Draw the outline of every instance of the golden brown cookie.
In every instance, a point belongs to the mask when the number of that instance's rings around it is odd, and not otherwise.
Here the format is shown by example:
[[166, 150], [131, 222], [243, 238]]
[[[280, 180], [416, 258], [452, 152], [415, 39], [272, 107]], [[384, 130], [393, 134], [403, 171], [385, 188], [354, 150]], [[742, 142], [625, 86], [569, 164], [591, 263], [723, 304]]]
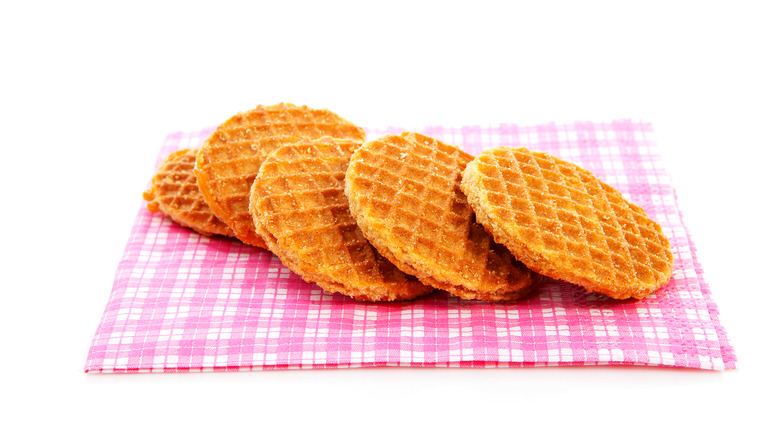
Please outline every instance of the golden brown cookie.
[[388, 301], [410, 299], [430, 293], [432, 289], [400, 271], [394, 265], [378, 254], [363, 236], [350, 212], [344, 189], [344, 176], [351, 154], [362, 142], [340, 140], [325, 137], [315, 140], [304, 140], [293, 145], [282, 146], [268, 156], [262, 165], [251, 189], [250, 208], [258, 233], [286, 266], [309, 282], [315, 282], [328, 292], [338, 292], [355, 298], [373, 301]]
[[143, 194], [144, 199], [148, 202], [147, 207], [150, 212], [160, 212], [168, 216], [174, 221], [207, 236], [215, 234], [233, 236], [232, 230], [217, 218], [206, 203], [199, 190], [194, 172], [197, 149], [186, 149], [173, 152], [164, 160], [153, 177], [151, 186]]
[[480, 223], [521, 261], [538, 273], [580, 285], [590, 292], [599, 292], [614, 298], [643, 298], [667, 283], [672, 275], [673, 258], [669, 242], [659, 225], [648, 217], [642, 208], [629, 202], [615, 189], [596, 178], [591, 172], [548, 154], [521, 148], [500, 147], [482, 153], [468, 165], [463, 173], [462, 188]]
[[214, 213], [233, 230], [236, 236], [243, 242], [265, 248], [266, 244], [256, 232], [249, 208], [250, 190], [261, 164], [269, 154], [279, 147], [305, 139], [314, 139], [324, 136], [362, 141], [365, 135], [363, 130], [326, 109], [315, 109], [283, 103], [266, 107], [260, 106], [252, 110], [235, 115], [222, 124], [203, 144], [197, 157], [195, 172], [201, 192]]
[[527, 295], [536, 276], [514, 258], [507, 249], [497, 244], [474, 219], [474, 215], [459, 187], [461, 172], [473, 157], [457, 148], [414, 132], [400, 135], [388, 135], [377, 140], [367, 142], [352, 155], [346, 178], [346, 191], [351, 211], [363, 233], [379, 252], [406, 273], [416, 276], [424, 283], [447, 291], [462, 298], [492, 301], [516, 299]]

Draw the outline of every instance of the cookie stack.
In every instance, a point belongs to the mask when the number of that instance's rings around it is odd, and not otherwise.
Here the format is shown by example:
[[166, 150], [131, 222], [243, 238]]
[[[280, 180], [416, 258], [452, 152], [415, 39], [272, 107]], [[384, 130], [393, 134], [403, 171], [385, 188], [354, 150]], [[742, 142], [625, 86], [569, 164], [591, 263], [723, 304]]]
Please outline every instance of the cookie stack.
[[495, 148], [474, 157], [455, 147], [417, 133], [390, 135], [365, 143], [363, 130], [329, 111], [281, 103], [240, 113], [219, 126], [197, 151], [176, 151], [164, 162], [144, 196], [151, 211], [161, 211], [179, 223], [204, 234], [233, 235], [245, 243], [269, 249], [291, 270], [328, 291], [370, 301], [410, 300], [440, 289], [468, 300], [505, 301], [525, 297], [546, 277], [568, 281], [614, 298], [643, 298], [669, 282], [673, 259], [670, 246], [660, 227], [645, 212], [586, 170], [552, 156], [522, 148]]
[[188, 227], [206, 236], [216, 235], [234, 236], [233, 231], [214, 214], [202, 195], [197, 184], [197, 180], [193, 170], [195, 165], [197, 153], [197, 149], [184, 149], [172, 153], [163, 162], [154, 176], [150, 188], [145, 191], [143, 196], [147, 203], [148, 211], [163, 213], [182, 226]]

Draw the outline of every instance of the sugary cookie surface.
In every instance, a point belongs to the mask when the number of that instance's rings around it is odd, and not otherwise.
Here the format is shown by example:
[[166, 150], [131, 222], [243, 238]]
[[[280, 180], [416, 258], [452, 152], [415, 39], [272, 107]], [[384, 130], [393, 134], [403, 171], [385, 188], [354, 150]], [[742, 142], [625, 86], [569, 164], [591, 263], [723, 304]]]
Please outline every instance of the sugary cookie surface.
[[371, 301], [389, 301], [415, 298], [433, 291], [413, 277], [405, 274], [376, 252], [362, 234], [349, 210], [348, 200], [344, 192], [344, 176], [351, 154], [362, 143], [354, 141], [336, 140], [327, 137], [316, 140], [305, 140], [295, 144], [279, 148], [266, 158], [252, 186], [250, 208], [258, 232], [271, 250], [291, 269], [308, 281], [317, 283], [325, 290]]
[[385, 256], [405, 272], [416, 276], [425, 283], [466, 299], [477, 299], [491, 301], [516, 299], [527, 295], [535, 277], [527, 268], [513, 258], [506, 248], [496, 244], [480, 225], [475, 222], [473, 213], [460, 189], [461, 172], [473, 157], [456, 148], [429, 137], [414, 133], [405, 133], [401, 135], [390, 135], [366, 143], [353, 154], [346, 176], [346, 189], [352, 213], [366, 238]]
[[538, 273], [580, 285], [589, 291], [602, 293], [614, 298], [643, 298], [667, 283], [671, 277], [673, 260], [670, 244], [659, 225], [647, 216], [642, 208], [629, 202], [615, 189], [601, 181], [590, 172], [571, 163], [547, 154], [526, 149], [501, 147], [483, 152], [467, 166], [463, 174], [463, 188], [479, 222], [501, 243], [510, 249], [517, 258]]
[[225, 122], [204, 142], [198, 154], [195, 171], [199, 187], [205, 199], [216, 215], [232, 229], [237, 237], [243, 242], [265, 248], [266, 244], [256, 232], [249, 208], [250, 189], [265, 158], [278, 147], [295, 143], [303, 139], [314, 139], [325, 136], [360, 141], [364, 139], [365, 131], [326, 109], [316, 109], [288, 104], [279, 104], [270, 106], [259, 106], [255, 109], [237, 114]]
[[144, 199], [148, 201], [147, 208], [153, 212], [160, 212], [170, 217], [173, 221], [207, 236], [215, 234], [233, 236], [232, 230], [216, 217], [205, 201], [199, 190], [193, 169], [196, 161], [197, 149], [186, 149], [172, 152], [160, 166], [157, 172], [153, 177], [151, 187], [144, 194]]

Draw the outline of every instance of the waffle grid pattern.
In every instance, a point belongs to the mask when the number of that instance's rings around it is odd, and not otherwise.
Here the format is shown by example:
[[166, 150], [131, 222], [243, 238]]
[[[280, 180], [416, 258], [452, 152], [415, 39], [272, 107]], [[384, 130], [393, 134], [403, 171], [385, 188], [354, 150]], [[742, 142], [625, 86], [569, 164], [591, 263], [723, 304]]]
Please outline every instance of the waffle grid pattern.
[[[414, 130], [455, 145], [474, 155], [487, 148], [499, 146], [526, 146], [558, 156], [588, 169], [642, 208], [665, 229], [675, 256], [672, 280], [664, 289], [641, 300], [616, 301], [559, 281], [544, 285], [539, 293], [515, 303], [491, 304], [461, 300], [440, 292], [410, 302], [364, 303], [339, 295], [327, 294], [287, 270], [270, 252], [223, 237], [204, 237], [140, 206], [125, 252], [119, 264], [112, 289], [89, 350], [85, 370], [92, 373], [174, 372], [389, 366], [464, 367], [500, 367], [598, 365], [643, 365], [719, 370], [735, 368], [736, 359], [677, 205], [673, 187], [657, 154], [650, 124], [620, 119], [604, 123], [446, 127], [392, 128], [369, 131], [369, 137]], [[164, 142], [160, 160], [176, 149], [198, 147], [213, 130], [171, 134]]]
[[[638, 207], [625, 201], [621, 194], [601, 181], [589, 172], [549, 155], [524, 149], [498, 149], [493, 153], [480, 156], [472, 167], [481, 180], [474, 185], [484, 190], [490, 224], [506, 233], [519, 238], [523, 244], [510, 248], [516, 254], [525, 254], [523, 260], [548, 275], [587, 285], [593, 290], [609, 291], [608, 295], [618, 298], [647, 295], [668, 279], [671, 269], [671, 254], [665, 246], [666, 239]], [[544, 261], [535, 260], [528, 253], [541, 254]], [[550, 266], [550, 260], [555, 260], [555, 266]]]
[[[386, 233], [393, 234], [398, 233], [407, 240], [420, 242], [415, 248], [430, 252], [423, 255], [440, 260], [450, 260], [464, 256], [436, 243], [439, 241], [450, 242], [461, 242], [467, 231], [468, 207], [462, 201], [463, 210], [458, 212], [449, 211], [450, 191], [459, 169], [464, 166], [472, 157], [464, 157], [457, 161], [451, 156], [439, 153], [431, 146], [420, 146], [420, 154], [410, 150], [409, 144], [399, 144], [395, 138], [381, 143], [369, 152], [362, 152], [359, 167], [359, 175], [355, 180], [357, 185], [368, 183], [373, 187], [361, 197], [370, 204], [370, 208], [386, 217], [400, 217], [401, 221], [392, 229], [382, 230]], [[442, 222], [434, 222], [421, 213], [425, 211], [433, 211], [435, 217], [442, 218]], [[403, 161], [407, 159], [420, 164], [407, 164]], [[405, 187], [397, 193], [395, 187]], [[444, 165], [437, 163], [436, 159], [442, 161]]]
[[351, 153], [361, 144], [357, 142], [305, 141], [280, 148], [269, 156], [263, 164], [252, 190], [251, 209], [260, 233], [273, 251], [291, 268], [308, 280], [317, 282], [326, 289], [343, 293], [356, 298], [382, 300], [414, 297], [430, 291], [413, 278], [406, 276], [377, 254], [366, 240], [349, 211], [349, 206], [344, 190], [344, 177]]
[[329, 111], [283, 104], [254, 109], [235, 115], [217, 128], [213, 135], [207, 139], [198, 157], [198, 183], [207, 201], [219, 218], [233, 229], [237, 237], [244, 242], [265, 248], [265, 243], [256, 233], [248, 205], [251, 187], [264, 158], [281, 145], [293, 143], [301, 139], [328, 136], [347, 139], [363, 140], [364, 131]]
[[496, 246], [482, 227], [473, 222], [473, 214], [464, 194], [455, 188], [459, 183], [461, 171], [474, 157], [447, 144], [428, 143], [430, 139], [414, 133], [408, 133], [401, 136], [383, 138], [370, 142], [356, 152], [348, 173], [352, 186], [353, 212], [357, 210], [358, 222], [366, 235], [383, 255], [404, 265], [402, 270], [420, 276], [424, 282], [469, 299], [498, 297], [515, 298], [527, 293], [523, 289], [533, 281], [526, 267], [514, 261], [506, 249]]
[[160, 211], [169, 216], [176, 222], [194, 229], [203, 234], [208, 235], [216, 234], [232, 236], [232, 231], [213, 214], [199, 190], [193, 169], [195, 164], [197, 149], [185, 149], [171, 154], [163, 163], [153, 178], [151, 188], [144, 193], [144, 199], [149, 200], [148, 208], [152, 211]]

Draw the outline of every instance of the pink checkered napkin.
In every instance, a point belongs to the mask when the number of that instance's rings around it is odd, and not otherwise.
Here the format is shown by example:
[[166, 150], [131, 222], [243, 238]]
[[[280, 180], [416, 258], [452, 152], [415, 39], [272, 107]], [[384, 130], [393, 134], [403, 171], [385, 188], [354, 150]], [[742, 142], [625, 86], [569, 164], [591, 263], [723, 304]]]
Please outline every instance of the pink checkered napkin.
[[[614, 186], [661, 224], [673, 247], [676, 265], [670, 285], [640, 301], [616, 301], [563, 282], [550, 283], [530, 299], [504, 305], [459, 300], [441, 292], [417, 301], [383, 304], [359, 302], [345, 296], [328, 294], [287, 270], [272, 253], [224, 237], [205, 238], [141, 207], [116, 274], [113, 290], [90, 348], [86, 372], [208, 371], [379, 366], [499, 367], [608, 364], [670, 366], [719, 370], [735, 368], [736, 358], [718, 318], [718, 313], [677, 206], [674, 190], [656, 152], [651, 125], [628, 121], [555, 125], [441, 128], [433, 126], [419, 131], [448, 143], [459, 145], [472, 154], [494, 146], [527, 146], [578, 163]], [[171, 134], [165, 141], [159, 159], [179, 148], [198, 147], [211, 130]], [[368, 131], [372, 138], [402, 129]]]

